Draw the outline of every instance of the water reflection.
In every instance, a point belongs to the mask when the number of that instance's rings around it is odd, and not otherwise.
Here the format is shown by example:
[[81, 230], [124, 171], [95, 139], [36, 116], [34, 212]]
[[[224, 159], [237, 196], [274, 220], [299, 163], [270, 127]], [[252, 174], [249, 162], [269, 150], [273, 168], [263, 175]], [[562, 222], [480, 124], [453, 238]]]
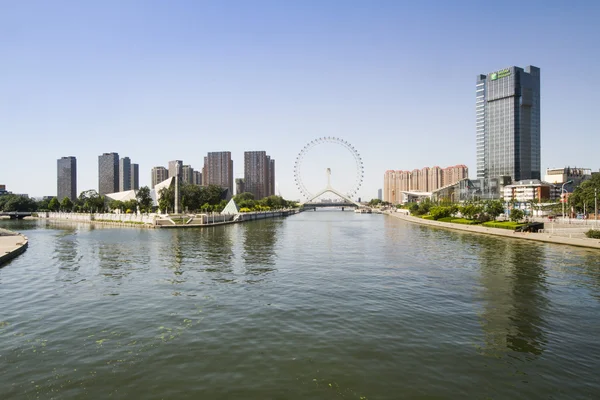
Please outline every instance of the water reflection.
[[268, 220], [263, 220], [252, 223], [243, 224], [243, 253], [242, 257], [245, 264], [245, 273], [249, 275], [260, 275], [274, 271], [276, 258], [275, 248], [278, 238], [278, 232], [282, 222], [283, 221], [270, 219]]
[[200, 255], [205, 265], [204, 271], [212, 274], [212, 279], [219, 282], [226, 283], [235, 282], [231, 275], [233, 271], [233, 264], [235, 256], [233, 248], [234, 244], [232, 227], [228, 226], [218, 226], [216, 227], [204, 228], [198, 231], [200, 238], [199, 243], [194, 246], [199, 246]]
[[530, 356], [538, 356], [543, 353], [546, 342], [544, 331], [544, 314], [548, 307], [546, 273], [542, 262], [544, 255], [543, 245], [479, 237], [473, 237], [480, 245], [479, 253], [481, 269], [482, 296], [484, 303], [484, 310], [480, 317], [485, 336], [484, 354], [499, 357], [508, 351], [524, 353]]

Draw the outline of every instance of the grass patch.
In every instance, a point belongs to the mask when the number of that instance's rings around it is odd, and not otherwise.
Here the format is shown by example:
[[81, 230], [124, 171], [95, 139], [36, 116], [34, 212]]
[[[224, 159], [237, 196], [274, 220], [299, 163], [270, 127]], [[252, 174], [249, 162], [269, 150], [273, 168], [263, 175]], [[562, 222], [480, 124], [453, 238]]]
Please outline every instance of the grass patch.
[[433, 216], [429, 215], [424, 215], [420, 217], [423, 219], [430, 220], [434, 220]]
[[522, 223], [510, 221], [487, 221], [489, 222], [484, 222], [482, 225], [487, 227], [504, 229], [513, 230], [520, 226], [527, 225]]

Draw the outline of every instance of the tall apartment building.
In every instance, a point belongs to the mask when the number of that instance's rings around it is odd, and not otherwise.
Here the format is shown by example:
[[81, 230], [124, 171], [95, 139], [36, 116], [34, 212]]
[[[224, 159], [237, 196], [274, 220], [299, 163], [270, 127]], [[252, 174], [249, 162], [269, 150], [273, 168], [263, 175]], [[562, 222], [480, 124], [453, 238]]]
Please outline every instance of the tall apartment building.
[[168, 166], [168, 177], [173, 177], [176, 175], [177, 165], [179, 166], [178, 171], [179, 169], [179, 177], [183, 176], [182, 175], [183, 169], [183, 162], [180, 160], [172, 160], [174, 161], [169, 161]]
[[402, 192], [432, 192], [445, 186], [451, 185], [463, 179], [468, 178], [468, 168], [461, 164], [442, 169], [437, 166], [430, 168], [425, 166], [422, 170], [414, 169], [413, 171], [389, 170], [385, 172], [384, 177], [383, 200], [395, 204], [402, 202]]
[[541, 172], [540, 111], [540, 68], [528, 65], [525, 69], [514, 66], [484, 75], [478, 75], [476, 85], [476, 145], [477, 179], [497, 178], [509, 175], [514, 182], [526, 179], [540, 179]]
[[202, 185], [202, 173], [199, 171], [195, 171], [194, 169], [193, 174], [193, 184], [198, 185], [198, 186]]
[[271, 158], [268, 155], [269, 167], [269, 179], [268, 196], [271, 196], [276, 194], [276, 190], [275, 171], [275, 160]]
[[183, 165], [181, 171], [182, 183], [193, 184], [194, 184], [194, 169], [190, 166], [192, 165]]
[[99, 161], [98, 178], [99, 176], [99, 187], [98, 194], [103, 195], [109, 193], [114, 193], [119, 191], [119, 157], [118, 153], [104, 153], [98, 157]]
[[265, 151], [250, 151], [244, 153], [244, 177], [245, 191], [253, 194], [254, 198], [258, 200], [273, 194], [274, 190], [274, 161], [267, 155]]
[[224, 152], [209, 152], [206, 158], [204, 158], [203, 179], [203, 185], [209, 185], [213, 184], [229, 189], [229, 193], [233, 195], [233, 162], [231, 158], [231, 152], [226, 151]]
[[129, 157], [124, 157], [119, 160], [119, 192], [131, 190], [131, 162]]
[[240, 194], [245, 192], [245, 186], [244, 179], [242, 178], [237, 178], [235, 179], [236, 189], [236, 195]]
[[139, 164], [135, 163], [131, 163], [131, 170], [130, 174], [131, 178], [130, 177], [131, 185], [131, 189], [135, 190], [139, 190]]
[[58, 201], [62, 201], [66, 197], [73, 201], [77, 198], [77, 166], [76, 157], [72, 156], [67, 157], [63, 157], [57, 160], [57, 197]]
[[157, 184], [162, 182], [167, 179], [168, 179], [169, 175], [168, 171], [165, 167], [159, 166], [157, 166], [152, 168], [151, 175], [151, 188], [154, 189]]

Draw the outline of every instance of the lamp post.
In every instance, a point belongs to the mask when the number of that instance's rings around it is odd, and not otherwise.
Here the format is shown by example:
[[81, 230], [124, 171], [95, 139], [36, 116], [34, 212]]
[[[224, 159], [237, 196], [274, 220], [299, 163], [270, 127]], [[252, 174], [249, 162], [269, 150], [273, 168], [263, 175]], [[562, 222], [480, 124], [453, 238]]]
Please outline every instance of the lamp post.
[[[563, 198], [562, 201], [562, 216], [563, 222], [564, 224], [565, 216], [565, 204], [566, 198]], [[561, 196], [562, 198], [563, 194], [565, 191], [564, 187], [565, 185], [573, 183], [572, 179], [563, 183], [561, 189]]]
[[595, 209], [595, 221], [594, 225], [595, 229], [597, 227], [598, 213], [597, 195], [597, 188], [595, 188], [594, 191]]

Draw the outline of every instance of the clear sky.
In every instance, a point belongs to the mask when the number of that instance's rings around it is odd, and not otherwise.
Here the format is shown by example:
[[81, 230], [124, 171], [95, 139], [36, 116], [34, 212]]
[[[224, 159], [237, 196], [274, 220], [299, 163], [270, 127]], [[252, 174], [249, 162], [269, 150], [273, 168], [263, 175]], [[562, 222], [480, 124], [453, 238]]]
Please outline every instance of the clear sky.
[[[177, 158], [200, 169], [207, 151], [232, 151], [236, 178], [243, 176], [243, 151], [266, 150], [276, 161], [276, 181], [284, 198], [298, 199], [293, 173], [294, 158], [307, 142], [321, 136], [338, 136], [352, 143], [364, 160], [365, 182], [359, 194], [366, 200], [377, 196], [385, 170], [466, 164], [475, 176], [475, 76], [513, 65], [541, 67], [542, 168], [571, 165], [599, 170], [598, 95], [600, 84], [594, 79], [600, 66], [600, 1], [330, 1], [326, 0], [222, 1], [0, 1], [0, 180], [10, 191], [38, 196], [56, 194], [56, 160], [64, 155], [78, 157], [78, 192], [97, 187], [98, 154], [114, 151], [140, 164], [140, 185], [149, 185], [151, 168]], [[316, 158], [326, 166], [344, 155], [342, 151]], [[305, 176], [304, 180], [315, 181], [317, 176]]]

